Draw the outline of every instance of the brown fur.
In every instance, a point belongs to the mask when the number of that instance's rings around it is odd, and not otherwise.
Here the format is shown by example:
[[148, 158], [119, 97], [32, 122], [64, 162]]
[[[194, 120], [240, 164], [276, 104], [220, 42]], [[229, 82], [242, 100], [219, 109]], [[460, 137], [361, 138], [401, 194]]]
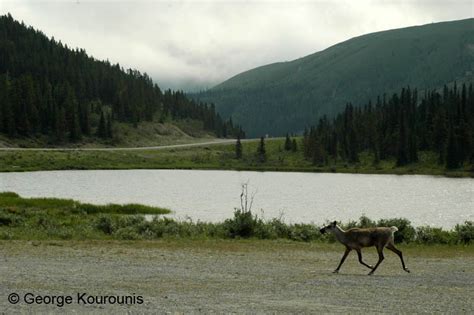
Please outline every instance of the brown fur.
[[[345, 260], [350, 251], [355, 250], [357, 251], [359, 262], [370, 269], [372, 269], [369, 275], [373, 274], [380, 264], [384, 259], [383, 250], [385, 247], [397, 254], [400, 258], [402, 265], [404, 271], [409, 272], [404, 263], [402, 252], [397, 249], [394, 244], [394, 233], [399, 229], [395, 227], [385, 227], [363, 228], [353, 228], [346, 231], [343, 230], [338, 226], [335, 220], [334, 222], [320, 230], [321, 233], [329, 232], [334, 233], [338, 241], [346, 246], [346, 250], [339, 264], [334, 273], [337, 273]], [[374, 267], [363, 262], [362, 258], [361, 249], [365, 247], [372, 247], [372, 245], [376, 247], [379, 257], [377, 264]]]

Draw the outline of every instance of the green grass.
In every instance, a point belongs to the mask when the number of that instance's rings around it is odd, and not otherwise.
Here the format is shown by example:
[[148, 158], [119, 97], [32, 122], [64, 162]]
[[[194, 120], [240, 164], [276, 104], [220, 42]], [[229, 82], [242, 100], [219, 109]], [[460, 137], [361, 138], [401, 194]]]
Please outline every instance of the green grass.
[[131, 204], [119, 205], [115, 204], [97, 205], [82, 203], [69, 199], [47, 198], [23, 198], [13, 192], [0, 192], [0, 207], [7, 208], [14, 212], [16, 208], [29, 209], [33, 211], [44, 210], [65, 210], [75, 212], [83, 212], [89, 214], [107, 213], [114, 214], [167, 214], [171, 212], [170, 210], [162, 208], [136, 204]]
[[52, 139], [45, 135], [34, 135], [27, 137], [8, 137], [4, 134], [0, 134], [0, 146], [13, 147], [35, 148], [50, 147], [89, 148], [102, 147], [138, 147], [155, 146], [175, 144], [183, 144], [207, 141], [215, 139], [215, 135], [210, 132], [203, 130], [203, 123], [200, 121], [187, 119], [185, 120], [168, 120], [163, 123], [158, 123], [158, 116], [154, 122], [140, 122], [136, 128], [127, 123], [115, 122], [113, 126], [114, 136], [112, 139], [101, 139], [93, 135], [89, 136], [83, 136], [80, 141], [73, 143], [51, 144]]
[[[113, 205], [99, 206], [80, 203], [72, 200], [48, 198], [22, 198], [15, 193], [0, 193], [0, 239], [13, 240], [59, 240], [63, 239], [82, 240], [131, 240], [186, 239], [206, 240], [211, 239], [282, 239], [303, 242], [335, 242], [333, 235], [319, 233], [320, 225], [310, 224], [288, 224], [279, 219], [263, 220], [249, 212], [234, 211], [234, 216], [222, 222], [212, 223], [190, 220], [180, 221], [158, 216], [148, 222], [142, 214], [148, 213], [157, 214], [169, 213], [166, 209], [136, 205]], [[400, 229], [395, 235], [395, 243], [447, 244], [470, 244], [474, 238], [474, 226], [472, 222], [457, 225], [454, 230], [448, 231], [439, 228], [423, 227], [413, 228], [408, 220], [399, 218], [379, 220], [378, 223], [362, 216], [357, 222], [351, 222], [341, 225], [345, 228], [375, 226], [396, 226]]]
[[73, 200], [52, 198], [23, 198], [12, 192], [2, 192], [0, 196], [0, 239], [31, 239], [35, 240], [48, 239], [105, 239], [110, 237], [97, 228], [96, 224], [103, 215], [114, 220], [121, 219], [124, 226], [128, 222], [133, 222], [133, 215], [142, 214], [153, 214], [157, 215], [170, 213], [170, 210], [163, 208], [132, 204], [120, 205], [113, 204], [101, 205], [84, 204]]
[[298, 141], [299, 148], [297, 152], [284, 151], [284, 139], [275, 139], [266, 141], [267, 159], [265, 163], [259, 163], [256, 154], [258, 142], [243, 142], [243, 158], [239, 160], [235, 159], [233, 144], [228, 144], [169, 149], [165, 150], [103, 151], [0, 151], [0, 172], [22, 171], [86, 169], [208, 169], [231, 170], [276, 171], [319, 172], [350, 173], [383, 174], [420, 174], [459, 177], [474, 177], [474, 165], [466, 165], [456, 170], [446, 170], [444, 166], [438, 164], [436, 154], [429, 152], [419, 152], [419, 162], [403, 167], [396, 167], [395, 159], [381, 161], [378, 165], [373, 165], [373, 157], [367, 152], [360, 153], [360, 163], [354, 164], [349, 164], [340, 160], [321, 165], [315, 165], [303, 158], [301, 137]]

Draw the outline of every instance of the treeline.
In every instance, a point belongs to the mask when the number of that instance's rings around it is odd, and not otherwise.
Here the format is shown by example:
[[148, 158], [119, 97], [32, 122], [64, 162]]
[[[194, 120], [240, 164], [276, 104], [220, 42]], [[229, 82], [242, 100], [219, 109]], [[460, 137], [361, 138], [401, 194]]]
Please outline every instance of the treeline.
[[131, 69], [125, 71], [119, 64], [113, 65], [108, 61], [100, 61], [88, 56], [83, 49], [72, 49], [53, 38], [50, 39], [41, 32], [16, 21], [9, 14], [0, 18], [0, 132], [12, 137], [42, 134], [51, 136], [52, 142], [75, 141], [80, 140], [83, 135], [109, 138], [113, 136], [112, 127], [114, 122], [130, 123], [136, 126], [140, 121], [194, 119], [202, 121], [204, 129], [213, 132], [220, 137], [244, 135], [240, 127], [233, 125], [232, 120], [224, 121], [216, 112], [214, 106], [190, 100], [180, 91], [162, 91], [147, 74]]
[[419, 101], [418, 90], [407, 87], [389, 97], [377, 98], [375, 105], [370, 102], [364, 106], [356, 107], [351, 104], [347, 104], [344, 111], [331, 120], [326, 117], [320, 119], [318, 125], [304, 131], [304, 156], [315, 164], [325, 164], [333, 160], [342, 160], [351, 163], [358, 163], [361, 151], [370, 151], [373, 155], [375, 165], [381, 160], [395, 158], [399, 167], [418, 161], [418, 151], [429, 151], [436, 152], [439, 163], [451, 169], [457, 168], [466, 163], [474, 163], [474, 93], [472, 83], [467, 87], [464, 83], [460, 88], [455, 84], [449, 88], [445, 86], [442, 92], [434, 91], [425, 91]]

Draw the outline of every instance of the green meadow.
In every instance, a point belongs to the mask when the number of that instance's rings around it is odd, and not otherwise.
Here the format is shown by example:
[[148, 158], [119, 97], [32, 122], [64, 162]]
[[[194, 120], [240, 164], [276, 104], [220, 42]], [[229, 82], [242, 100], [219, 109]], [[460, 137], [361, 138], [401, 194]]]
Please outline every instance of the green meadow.
[[474, 166], [469, 164], [454, 170], [447, 170], [444, 166], [437, 163], [437, 157], [433, 152], [419, 151], [419, 162], [410, 164], [402, 167], [397, 167], [395, 159], [383, 160], [376, 164], [371, 153], [363, 152], [359, 155], [360, 162], [353, 164], [340, 160], [330, 160], [326, 163], [315, 165], [303, 157], [301, 138], [297, 138], [297, 152], [284, 150], [284, 139], [277, 138], [265, 140], [266, 162], [261, 162], [257, 155], [258, 141], [242, 141], [243, 154], [241, 159], [236, 159], [235, 144], [224, 144], [153, 150], [136, 150], [86, 151], [76, 150], [52, 151], [8, 150], [0, 151], [0, 172], [52, 170], [120, 169], [195, 169], [273, 171], [320, 172], [381, 174], [413, 174], [436, 175], [455, 177], [474, 177]]

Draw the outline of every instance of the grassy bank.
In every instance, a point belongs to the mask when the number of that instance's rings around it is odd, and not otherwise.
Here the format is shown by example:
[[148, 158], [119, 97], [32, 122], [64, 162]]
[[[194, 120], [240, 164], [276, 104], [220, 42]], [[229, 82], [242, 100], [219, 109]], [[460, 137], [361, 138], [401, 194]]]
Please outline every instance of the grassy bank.
[[301, 150], [301, 141], [298, 140], [299, 150], [295, 152], [284, 150], [284, 139], [275, 139], [266, 142], [267, 161], [261, 163], [256, 155], [258, 142], [243, 142], [243, 159], [235, 159], [235, 146], [231, 144], [157, 150], [119, 151], [0, 151], [0, 172], [21, 171], [55, 170], [86, 169], [210, 169], [233, 170], [274, 171], [323, 172], [352, 173], [381, 174], [415, 174], [438, 175], [456, 177], [474, 177], [473, 165], [468, 165], [456, 170], [446, 170], [444, 166], [437, 163], [437, 157], [432, 152], [419, 152], [419, 162], [403, 167], [396, 167], [396, 160], [381, 161], [378, 165], [373, 165], [373, 157], [368, 153], [361, 153], [359, 163], [351, 164], [341, 161], [332, 161], [328, 164], [320, 165], [314, 165], [305, 159]]
[[55, 140], [48, 136], [39, 134], [26, 137], [10, 137], [0, 134], [0, 147], [44, 148], [45, 147], [89, 148], [102, 147], [141, 147], [192, 143], [206, 141], [217, 138], [210, 132], [204, 131], [202, 122], [190, 119], [177, 121], [169, 120], [162, 123], [156, 122], [140, 122], [135, 129], [131, 124], [125, 123], [115, 122], [113, 126], [113, 137], [109, 139], [102, 139], [94, 135], [87, 136], [83, 135], [77, 142], [66, 142], [58, 144]]
[[113, 204], [103, 205], [97, 205], [82, 203], [68, 199], [46, 198], [21, 198], [17, 194], [9, 192], [0, 193], [0, 238], [5, 239], [98, 239], [105, 237], [94, 225], [94, 224], [100, 216], [105, 216], [111, 219], [120, 218], [127, 218], [137, 214], [163, 214], [170, 213], [170, 210], [162, 208], [135, 204], [117, 205]]
[[[184, 239], [242, 239], [246, 238], [269, 239], [282, 239], [309, 242], [313, 241], [334, 242], [334, 237], [326, 234], [322, 235], [319, 231], [320, 226], [312, 224], [287, 224], [280, 219], [263, 220], [249, 212], [236, 210], [233, 217], [220, 223], [194, 222], [190, 220], [178, 221], [169, 218], [157, 216], [151, 221], [147, 221], [142, 214], [164, 214], [170, 211], [165, 209], [140, 205], [110, 205], [100, 206], [81, 203], [71, 200], [45, 198], [37, 199], [22, 198], [13, 193], [0, 193], [0, 239], [53, 240], [65, 239], [90, 240], [146, 240], [183, 238]], [[373, 221], [363, 216], [359, 221], [343, 224], [344, 228], [378, 226], [397, 226], [399, 230], [395, 235], [395, 242], [400, 243], [445, 244], [469, 244], [474, 238], [474, 227], [471, 221], [458, 225], [451, 231], [429, 227], [413, 227], [408, 220], [400, 218]]]

